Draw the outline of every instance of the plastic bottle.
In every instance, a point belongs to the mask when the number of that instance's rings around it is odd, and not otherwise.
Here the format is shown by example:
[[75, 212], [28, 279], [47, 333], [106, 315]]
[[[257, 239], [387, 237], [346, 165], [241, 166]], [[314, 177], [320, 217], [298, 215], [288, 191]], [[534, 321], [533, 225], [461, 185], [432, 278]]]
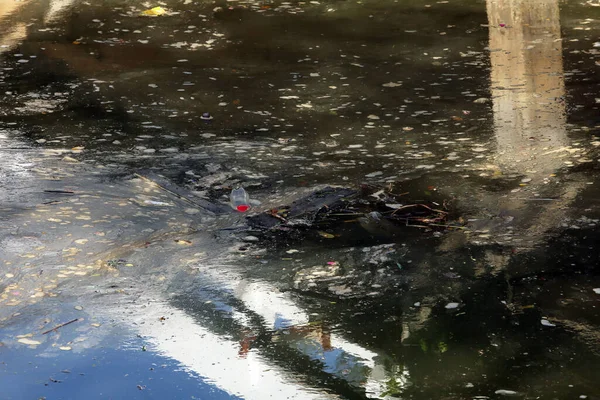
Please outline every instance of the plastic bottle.
[[238, 187], [233, 189], [230, 195], [230, 203], [232, 208], [240, 212], [244, 212], [248, 211], [251, 207], [249, 199], [249, 196], [243, 187]]

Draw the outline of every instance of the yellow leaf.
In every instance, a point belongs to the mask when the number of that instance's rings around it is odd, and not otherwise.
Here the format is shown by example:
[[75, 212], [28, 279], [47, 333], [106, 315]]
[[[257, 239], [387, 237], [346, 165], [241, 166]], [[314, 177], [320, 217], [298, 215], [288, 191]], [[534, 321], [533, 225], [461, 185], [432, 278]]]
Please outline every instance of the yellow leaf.
[[142, 15], [147, 16], [158, 16], [166, 14], [166, 10], [159, 6], [151, 9], [146, 10], [142, 12]]

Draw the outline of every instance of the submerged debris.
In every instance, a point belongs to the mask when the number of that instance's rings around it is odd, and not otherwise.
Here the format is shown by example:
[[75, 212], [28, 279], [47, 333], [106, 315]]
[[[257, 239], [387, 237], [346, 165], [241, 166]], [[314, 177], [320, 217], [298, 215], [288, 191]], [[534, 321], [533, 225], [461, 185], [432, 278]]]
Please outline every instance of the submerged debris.
[[211, 213], [220, 214], [229, 211], [228, 207], [211, 202], [193, 195], [188, 191], [174, 184], [166, 178], [151, 171], [139, 171], [135, 176], [155, 185], [162, 190], [172, 195], [177, 198], [186, 202], [194, 207], [194, 208], [210, 212]]
[[402, 256], [391, 245], [381, 245], [361, 249], [350, 255], [342, 261], [331, 261], [323, 265], [316, 265], [298, 270], [293, 277], [291, 286], [295, 290], [308, 294], [315, 294], [321, 296], [344, 299], [357, 298], [377, 298], [390, 291], [396, 292], [404, 285], [406, 277], [400, 274], [395, 260]]

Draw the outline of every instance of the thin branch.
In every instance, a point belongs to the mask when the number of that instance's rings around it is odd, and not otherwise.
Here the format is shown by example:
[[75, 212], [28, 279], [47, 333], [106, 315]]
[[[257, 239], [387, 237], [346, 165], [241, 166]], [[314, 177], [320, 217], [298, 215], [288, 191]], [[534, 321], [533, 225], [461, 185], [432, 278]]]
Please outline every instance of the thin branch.
[[79, 318], [77, 318], [61, 324], [60, 324], [51, 329], [48, 330], [44, 332], [42, 332], [42, 335], [46, 334], [50, 332], [55, 331], [58, 329], [75, 322], [79, 321]]

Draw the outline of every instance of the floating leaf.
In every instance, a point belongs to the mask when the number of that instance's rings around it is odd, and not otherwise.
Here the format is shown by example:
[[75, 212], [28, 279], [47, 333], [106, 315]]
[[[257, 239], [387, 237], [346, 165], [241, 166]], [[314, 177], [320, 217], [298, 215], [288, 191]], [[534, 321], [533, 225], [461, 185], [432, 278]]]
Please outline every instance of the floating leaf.
[[440, 353], [444, 353], [448, 350], [448, 346], [445, 342], [441, 341], [438, 344], [438, 350]]
[[143, 11], [141, 14], [145, 16], [160, 16], [166, 14], [166, 10], [159, 6]]
[[493, 392], [496, 394], [507, 396], [514, 396], [518, 394], [518, 392], [510, 390], [500, 389]]
[[321, 231], [316, 232], [322, 237], [329, 239], [331, 239], [335, 238], [335, 235], [332, 234], [327, 232]]
[[18, 342], [23, 344], [30, 345], [37, 345], [41, 344], [41, 342], [34, 340], [33, 340], [26, 338], [21, 338], [17, 340], [19, 341]]

